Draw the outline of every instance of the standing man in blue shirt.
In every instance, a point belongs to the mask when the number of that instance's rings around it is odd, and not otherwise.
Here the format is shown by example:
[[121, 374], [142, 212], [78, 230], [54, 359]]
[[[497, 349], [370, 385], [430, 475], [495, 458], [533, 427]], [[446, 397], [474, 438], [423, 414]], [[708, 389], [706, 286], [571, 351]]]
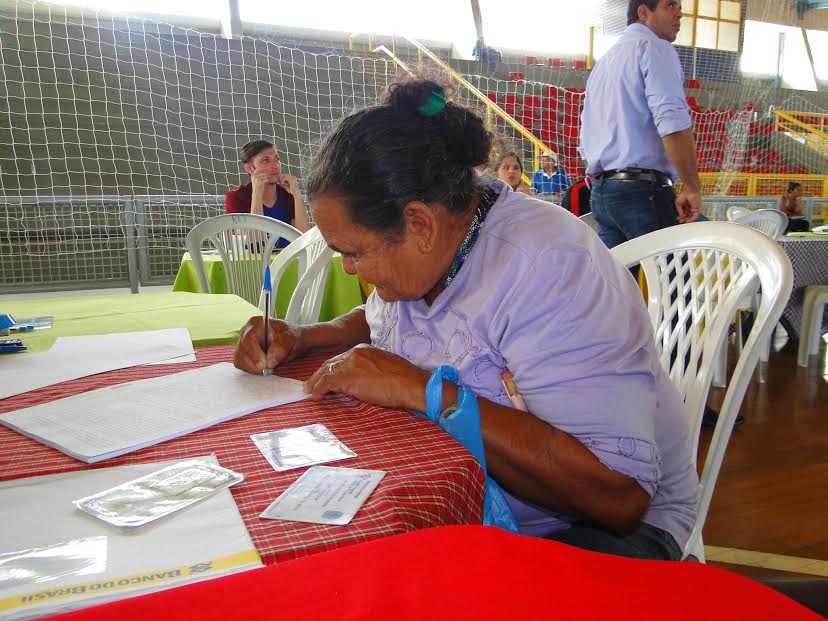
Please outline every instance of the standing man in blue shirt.
[[557, 165], [557, 156], [551, 151], [546, 151], [540, 156], [541, 169], [533, 173], [531, 183], [532, 189], [541, 194], [558, 194], [564, 192], [572, 185], [565, 171]]
[[[598, 63], [588, 79], [582, 120], [581, 151], [588, 163], [587, 174], [592, 178], [591, 209], [600, 226], [599, 235], [609, 248], [661, 228], [697, 219], [700, 211], [701, 196], [691, 119], [683, 88], [684, 77], [677, 53], [671, 44], [679, 32], [681, 15], [681, 0], [630, 0], [628, 7], [628, 26], [617, 42]], [[677, 197], [672, 184], [680, 178], [684, 186]]]

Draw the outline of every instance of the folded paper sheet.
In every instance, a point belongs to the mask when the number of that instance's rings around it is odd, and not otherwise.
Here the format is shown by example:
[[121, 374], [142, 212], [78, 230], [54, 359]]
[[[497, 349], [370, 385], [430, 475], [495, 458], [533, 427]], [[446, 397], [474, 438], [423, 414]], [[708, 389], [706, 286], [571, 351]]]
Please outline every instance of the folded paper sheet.
[[189, 332], [185, 327], [152, 331], [66, 337], [59, 337], [49, 351], [15, 356], [7, 356], [0, 359], [0, 399], [59, 383], [112, 370], [159, 362], [194, 354]]
[[[0, 483], [0, 504], [3, 508], [3, 527], [0, 531], [0, 555], [31, 549], [58, 549], [60, 543], [99, 541], [105, 537], [106, 554], [98, 554], [99, 563], [76, 563], [77, 571], [66, 570], [71, 564], [65, 563], [51, 576], [45, 571], [34, 580], [0, 581], [0, 621], [31, 619], [158, 590], [261, 566], [261, 562], [228, 488], [204, 501], [139, 529], [119, 529], [76, 509], [71, 501], [147, 474], [174, 462], [167, 461], [19, 479]], [[217, 464], [213, 455], [199, 458]]]
[[275, 376], [266, 377], [246, 373], [235, 368], [229, 362], [213, 365], [160, 377], [119, 384], [0, 415], [0, 423], [84, 462], [93, 463], [134, 451], [266, 408], [307, 398], [301, 381]]

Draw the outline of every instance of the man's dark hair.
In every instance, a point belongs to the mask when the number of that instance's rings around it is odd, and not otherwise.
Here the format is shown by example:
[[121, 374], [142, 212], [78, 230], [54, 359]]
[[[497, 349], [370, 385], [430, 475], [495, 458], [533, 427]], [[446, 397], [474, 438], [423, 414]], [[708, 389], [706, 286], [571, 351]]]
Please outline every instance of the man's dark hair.
[[274, 147], [273, 143], [260, 139], [258, 140], [254, 140], [244, 145], [240, 150], [240, 158], [243, 164], [249, 163], [257, 154], [266, 149]]
[[628, 5], [627, 18], [627, 25], [630, 25], [639, 21], [638, 12], [639, 6], [644, 5], [651, 11], [655, 11], [658, 4], [659, 0], [630, 0]]
[[787, 193], [788, 193], [792, 192], [798, 188], [802, 187], [802, 184], [798, 182], [789, 182], [787, 186]]

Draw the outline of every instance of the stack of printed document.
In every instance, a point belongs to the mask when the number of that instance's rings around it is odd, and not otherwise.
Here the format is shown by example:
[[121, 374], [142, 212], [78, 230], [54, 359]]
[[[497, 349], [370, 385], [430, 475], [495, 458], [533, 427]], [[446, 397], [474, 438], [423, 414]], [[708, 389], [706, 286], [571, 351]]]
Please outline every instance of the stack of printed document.
[[108, 371], [140, 365], [175, 361], [179, 359], [193, 359], [194, 351], [188, 330], [184, 328], [175, 328], [154, 331], [66, 337], [59, 337], [49, 351], [16, 356], [8, 356], [0, 359], [0, 374], [3, 378], [0, 388], [0, 399], [59, 383]]
[[[113, 526], [76, 508], [74, 501], [149, 474], [177, 462], [160, 462], [91, 470], [0, 482], [0, 504], [3, 508], [3, 527], [0, 531], [0, 621], [16, 621], [37, 618], [258, 567], [262, 565], [228, 488], [201, 501], [146, 525], [130, 529]], [[217, 465], [213, 455], [197, 459]]]
[[275, 376], [263, 376], [246, 373], [235, 368], [229, 362], [213, 365], [160, 377], [119, 384], [53, 401], [36, 406], [0, 414], [0, 423], [81, 461], [92, 463], [128, 453], [267, 408], [308, 398], [301, 381]]

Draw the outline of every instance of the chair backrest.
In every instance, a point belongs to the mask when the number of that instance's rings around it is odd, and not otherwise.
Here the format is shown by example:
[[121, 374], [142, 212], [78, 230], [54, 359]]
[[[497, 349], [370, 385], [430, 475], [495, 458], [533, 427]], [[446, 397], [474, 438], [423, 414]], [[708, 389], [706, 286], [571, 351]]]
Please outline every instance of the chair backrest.
[[265, 268], [280, 238], [292, 242], [300, 236], [301, 232], [288, 224], [265, 216], [250, 214], [226, 214], [210, 218], [198, 224], [186, 236], [186, 246], [195, 267], [203, 293], [212, 293], [202, 254], [206, 241], [216, 249], [223, 263], [227, 280], [228, 291], [254, 304], [259, 300]]
[[732, 219], [732, 222], [748, 226], [759, 230], [774, 240], [784, 233], [788, 224], [788, 219], [786, 214], [779, 210], [771, 209], [758, 209]]
[[[281, 251], [271, 264], [270, 268], [273, 290], [276, 291], [278, 283], [285, 271], [294, 261], [298, 261], [298, 280], [287, 309], [285, 320], [291, 323], [302, 324], [316, 323], [319, 317], [326, 279], [331, 258], [334, 253], [327, 245], [317, 227], [313, 227]], [[276, 317], [275, 296], [272, 297], [271, 315]], [[262, 308], [263, 298], [259, 299], [259, 307]]]
[[594, 215], [590, 212], [580, 216], [579, 215], [579, 219], [591, 227], [594, 231], [598, 232], [600, 227], [595, 219]]
[[627, 267], [640, 264], [647, 278], [649, 314], [654, 328], [657, 354], [684, 400], [694, 457], [698, 451], [701, 421], [719, 349], [724, 345], [731, 319], [739, 308], [761, 288], [762, 293], [754, 323], [734, 369], [704, 463], [695, 525], [684, 551], [704, 560], [701, 533], [731, 430], [759, 357], [762, 344], [774, 328], [790, 295], [792, 284], [792, 268], [787, 256], [778, 244], [758, 231], [731, 223], [702, 222], [669, 227], [629, 241], [612, 249], [612, 254]]
[[752, 209], [745, 207], [735, 205], [727, 208], [726, 215], [727, 221], [732, 221], [744, 215], [751, 213]]

